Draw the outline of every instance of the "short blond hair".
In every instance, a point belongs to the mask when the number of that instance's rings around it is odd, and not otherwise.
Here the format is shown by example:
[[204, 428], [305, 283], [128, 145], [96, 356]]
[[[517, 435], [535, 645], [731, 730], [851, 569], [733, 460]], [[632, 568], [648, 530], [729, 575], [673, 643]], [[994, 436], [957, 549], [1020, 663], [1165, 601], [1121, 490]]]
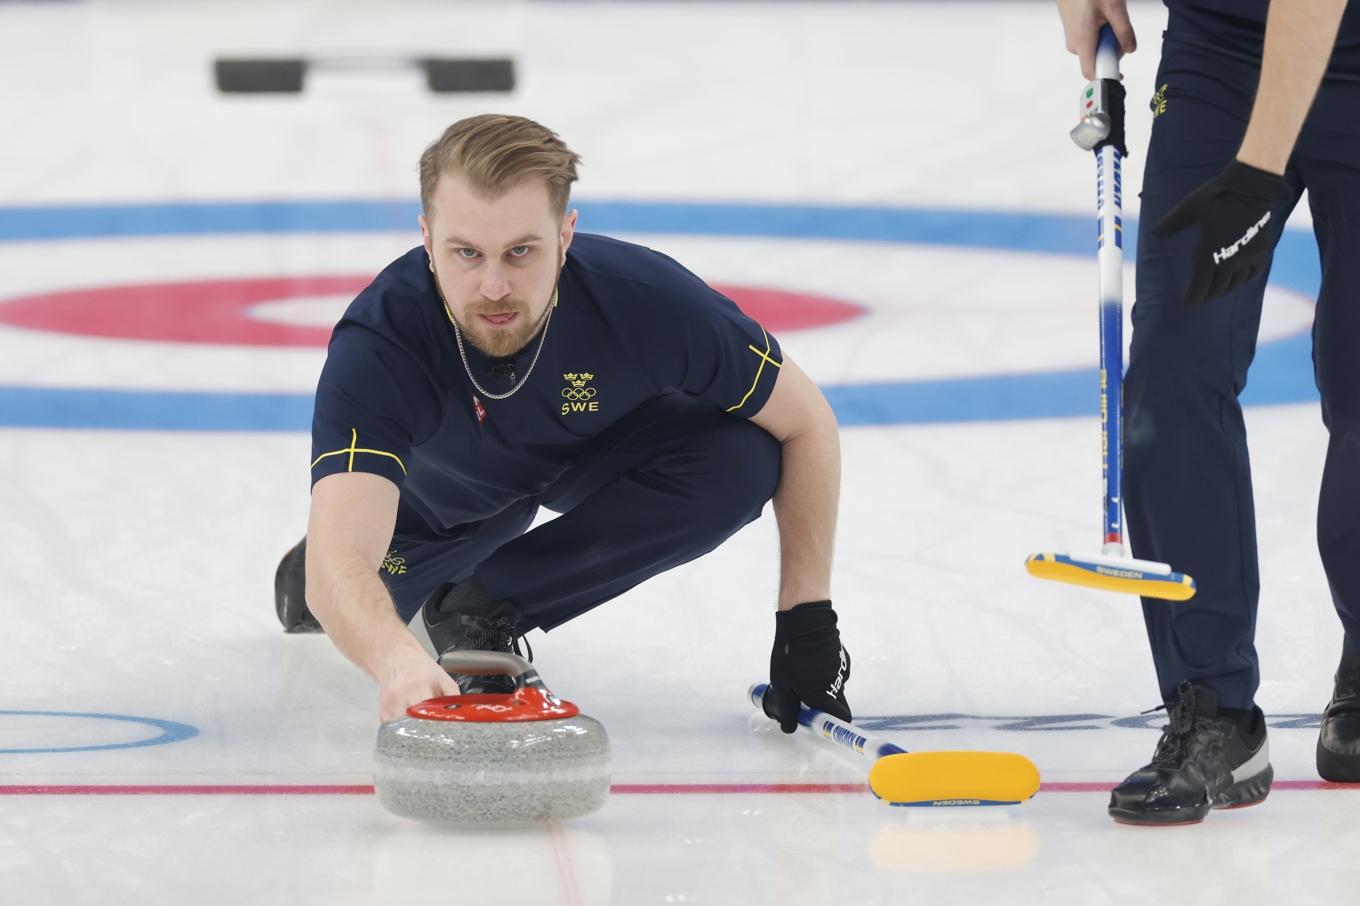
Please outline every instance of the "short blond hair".
[[572, 183], [576, 182], [579, 157], [552, 131], [532, 120], [517, 116], [497, 114], [482, 114], [455, 122], [422, 153], [419, 166], [422, 205], [426, 216], [430, 214], [436, 184], [440, 176], [455, 171], [468, 180], [475, 189], [493, 197], [501, 194], [527, 178], [537, 175], [546, 181], [551, 205], [560, 216], [566, 212]]

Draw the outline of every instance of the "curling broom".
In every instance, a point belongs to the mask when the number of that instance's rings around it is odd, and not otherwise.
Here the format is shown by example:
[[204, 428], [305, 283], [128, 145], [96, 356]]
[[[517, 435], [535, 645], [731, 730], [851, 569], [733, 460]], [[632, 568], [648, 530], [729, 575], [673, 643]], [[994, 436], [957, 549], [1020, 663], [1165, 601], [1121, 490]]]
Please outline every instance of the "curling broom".
[[1101, 29], [1096, 59], [1095, 80], [1087, 85], [1082, 97], [1082, 120], [1070, 133], [1075, 143], [1096, 155], [1099, 230], [1098, 245], [1100, 308], [1100, 394], [1102, 429], [1102, 448], [1104, 543], [1100, 554], [1036, 553], [1029, 556], [1025, 567], [1032, 577], [1174, 601], [1185, 601], [1195, 594], [1196, 586], [1191, 576], [1174, 571], [1168, 564], [1132, 558], [1125, 553], [1122, 518], [1122, 401], [1123, 347], [1122, 330], [1123, 308], [1123, 244], [1121, 162], [1124, 151], [1124, 91], [1120, 81], [1118, 45], [1110, 26]]
[[[799, 725], [817, 736], [863, 756], [872, 763], [868, 779], [869, 788], [878, 798], [894, 806], [954, 806], [1015, 805], [1032, 798], [1038, 790], [1040, 782], [1038, 770], [1030, 760], [1020, 754], [988, 751], [948, 751], [910, 752], [886, 740], [872, 736], [855, 726], [819, 710], [802, 707], [799, 716]], [[770, 717], [776, 717], [765, 703], [768, 684], [760, 683], [749, 688], [748, 695], [753, 705]]]

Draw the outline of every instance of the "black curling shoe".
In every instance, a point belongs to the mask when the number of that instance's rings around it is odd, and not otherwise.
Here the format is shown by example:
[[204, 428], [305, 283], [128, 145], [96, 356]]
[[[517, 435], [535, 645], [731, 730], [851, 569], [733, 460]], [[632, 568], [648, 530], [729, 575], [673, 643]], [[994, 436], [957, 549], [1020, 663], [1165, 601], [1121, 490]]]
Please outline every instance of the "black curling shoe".
[[[422, 608], [422, 618], [435, 650], [444, 653], [453, 650], [497, 651], [523, 655], [519, 644], [521, 611], [511, 600], [493, 599], [476, 576], [462, 582], [440, 586], [427, 600]], [[515, 685], [512, 677], [505, 675], [476, 675], [456, 674], [455, 678], [463, 694], [506, 694], [514, 691]], [[532, 649], [528, 650], [528, 658], [532, 661]]]
[[1360, 653], [1344, 645], [1342, 657], [1335, 676], [1333, 696], [1323, 713], [1316, 752], [1316, 764], [1319, 775], [1325, 780], [1350, 783], [1360, 782]]
[[305, 586], [305, 575], [306, 537], [283, 556], [276, 571], [275, 580], [275, 599], [276, 613], [285, 633], [318, 633], [324, 631], [307, 606], [304, 598]]
[[1242, 730], [1236, 717], [1219, 712], [1216, 692], [1184, 681], [1177, 687], [1174, 699], [1166, 704], [1171, 718], [1160, 739], [1151, 762], [1134, 773], [1112, 791], [1108, 812], [1117, 822], [1138, 825], [1169, 825], [1199, 823], [1213, 808], [1234, 808], [1257, 804], [1266, 798], [1273, 778], [1263, 713], [1255, 706], [1245, 720], [1250, 730]]

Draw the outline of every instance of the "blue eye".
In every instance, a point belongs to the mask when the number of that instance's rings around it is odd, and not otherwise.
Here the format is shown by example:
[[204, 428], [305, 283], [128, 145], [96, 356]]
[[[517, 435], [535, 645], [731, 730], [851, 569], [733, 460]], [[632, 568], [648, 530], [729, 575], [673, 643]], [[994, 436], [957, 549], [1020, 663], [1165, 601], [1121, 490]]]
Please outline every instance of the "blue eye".
[[480, 254], [477, 250], [465, 247], [461, 247], [455, 250], [455, 254], [459, 257], [465, 260], [472, 260], [479, 256]]
[[524, 257], [531, 251], [531, 247], [526, 245], [521, 245], [512, 248], [509, 253], [514, 257]]

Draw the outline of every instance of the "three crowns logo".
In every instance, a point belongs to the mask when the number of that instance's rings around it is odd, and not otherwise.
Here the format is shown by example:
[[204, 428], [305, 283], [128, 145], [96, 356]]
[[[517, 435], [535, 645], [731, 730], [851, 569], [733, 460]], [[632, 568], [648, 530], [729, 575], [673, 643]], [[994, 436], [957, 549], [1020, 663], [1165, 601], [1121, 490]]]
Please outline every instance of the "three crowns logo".
[[1156, 91], [1152, 97], [1149, 105], [1155, 119], [1166, 112], [1167, 106], [1167, 99], [1166, 94], [1169, 84], [1163, 84]]
[[404, 575], [407, 571], [407, 564], [405, 558], [401, 556], [395, 550], [391, 550], [385, 555], [382, 567], [389, 575]]
[[568, 385], [560, 391], [564, 401], [560, 410], [563, 416], [577, 412], [598, 412], [600, 403], [595, 399], [598, 390], [588, 384], [595, 378], [594, 374], [587, 372], [572, 372], [562, 374]]

